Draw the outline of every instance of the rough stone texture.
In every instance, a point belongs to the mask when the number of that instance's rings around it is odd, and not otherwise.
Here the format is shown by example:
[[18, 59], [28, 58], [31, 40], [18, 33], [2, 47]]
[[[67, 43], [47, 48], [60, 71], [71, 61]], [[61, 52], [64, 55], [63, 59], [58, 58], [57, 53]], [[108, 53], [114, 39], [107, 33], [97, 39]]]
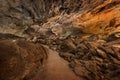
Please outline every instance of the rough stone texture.
[[72, 12], [84, 12], [88, 11], [101, 4], [105, 1], [103, 0], [83, 0], [85, 1], [81, 0], [58, 0], [60, 1], [52, 0], [10, 0], [12, 1], [6, 0], [0, 0], [0, 32], [3, 33], [9, 33], [25, 37], [27, 37], [27, 35], [23, 35], [24, 30], [28, 28], [31, 25], [37, 23], [40, 25], [41, 25], [41, 23], [47, 22], [47, 19], [54, 16], [63, 14], [65, 13], [70, 14]]
[[[118, 0], [9, 0], [0, 0], [0, 33], [3, 33], [1, 36], [4, 38], [3, 34], [8, 33], [6, 37], [10, 38], [12, 33], [18, 36], [12, 36], [12, 38], [15, 37], [26, 37], [28, 41], [29, 40], [36, 42], [38, 42], [49, 45], [51, 49], [57, 50], [60, 54], [60, 56], [61, 56], [70, 62], [70, 66], [74, 71], [76, 74], [83, 78], [87, 80], [119, 80], [120, 76], [119, 74], [120, 72], [120, 18], [120, 1]], [[19, 44], [19, 46], [17, 45], [19, 47], [24, 47], [23, 45]], [[30, 37], [29, 39], [27, 38]], [[25, 49], [27, 48], [26, 46]], [[29, 51], [29, 46], [28, 49]], [[20, 66], [22, 65], [21, 63]]]
[[[79, 13], [75, 12], [68, 15], [69, 14], [63, 14], [50, 18], [47, 23], [43, 24], [38, 32], [45, 34], [46, 33], [49, 31], [50, 33], [50, 31], [55, 34], [57, 33], [60, 38], [66, 38], [73, 34], [75, 34], [75, 32], [77, 32], [76, 34], [80, 33], [78, 32], [83, 32], [84, 34], [95, 35], [99, 35], [99, 38], [103, 39], [104, 38], [108, 37], [109, 35], [119, 33], [120, 31], [120, 14], [119, 16], [120, 10], [119, 12], [120, 6], [119, 7], [120, 1], [116, 0], [105, 0], [107, 1], [103, 0], [105, 1], [101, 3], [103, 4], [96, 5], [96, 7], [92, 8], [88, 11], [86, 11], [85, 10], [87, 10], [87, 8], [85, 8], [84, 11], [86, 12], [83, 12], [79, 11]], [[56, 28], [57, 25], [58, 31], [55, 31], [52, 29]], [[88, 5], [90, 4], [86, 3], [87, 6], [90, 6]], [[97, 0], [96, 3], [99, 1], [101, 0]], [[63, 30], [59, 32], [58, 32], [59, 30]], [[83, 8], [84, 7], [80, 8], [81, 9], [83, 9]], [[93, 1], [95, 0], [90, 0]], [[61, 28], [63, 29], [60, 29]]]
[[47, 53], [48, 55], [46, 48], [45, 48], [39, 44], [40, 45], [32, 43], [26, 41], [22, 41], [21, 39], [21, 41], [5, 40], [0, 40], [0, 58], [1, 56], [0, 61], [0, 80], [30, 80], [30, 78], [31, 78], [35, 75], [38, 70], [42, 69], [41, 67], [43, 66], [46, 61], [46, 60], [48, 56]]
[[[116, 0], [95, 0], [97, 1], [91, 0], [84, 0], [80, 9], [81, 9], [81, 11], [76, 12], [74, 12], [74, 7], [73, 6], [73, 11], [74, 13], [68, 14], [69, 13], [63, 13], [60, 15], [58, 15], [48, 19], [47, 22], [42, 25], [38, 31], [39, 35], [37, 37], [37, 42], [41, 42], [41, 43], [49, 45], [53, 50], [56, 50], [61, 54], [59, 55], [70, 62], [70, 66], [73, 70], [78, 76], [83, 78], [86, 80], [119, 80], [120, 76], [119, 74], [120, 62], [119, 55], [120, 57], [120, 41], [119, 43], [120, 37], [119, 38], [120, 28], [120, 9], [120, 1]], [[84, 9], [84, 11], [83, 12], [82, 9]], [[71, 0], [69, 3], [72, 2]]]
[[[49, 39], [48, 36], [45, 40], [44, 44], [48, 44], [50, 47], [50, 48], [59, 52], [61, 57], [62, 57], [66, 60], [70, 62], [70, 67], [72, 68], [76, 75], [77, 75], [81, 78], [89, 80], [119, 80], [120, 76], [119, 74], [120, 62], [120, 39], [115, 39], [112, 41], [107, 42], [104, 40], [91, 40], [91, 38], [87, 38], [86, 40], [82, 39], [78, 36], [78, 38], [74, 38], [70, 37], [69, 38], [64, 40], [58, 39]], [[41, 42], [40, 38], [38, 42]], [[48, 42], [49, 40], [49, 44]]]
[[[39, 31], [42, 36], [38, 36], [38, 42], [45, 43], [43, 44], [47, 44], [52, 48], [50, 49], [56, 50], [61, 54], [59, 55], [70, 62], [70, 66], [74, 71], [76, 74], [83, 78], [87, 80], [119, 80], [120, 76], [119, 74], [120, 62], [120, 39], [119, 35], [120, 31], [120, 14], [119, 16], [120, 10], [119, 12], [120, 6], [120, 1], [116, 0], [104, 0], [104, 2], [96, 7], [95, 7], [90, 10], [80, 14], [81, 13], [74, 13], [69, 15], [67, 14], [62, 15], [58, 16], [48, 19], [48, 22], [42, 25]], [[58, 29], [58, 31], [55, 31], [51, 29], [54, 29], [56, 27], [57, 24]], [[59, 27], [63, 29], [60, 29], [63, 31], [59, 32]], [[56, 32], [59, 34], [60, 35], [56, 35]]]

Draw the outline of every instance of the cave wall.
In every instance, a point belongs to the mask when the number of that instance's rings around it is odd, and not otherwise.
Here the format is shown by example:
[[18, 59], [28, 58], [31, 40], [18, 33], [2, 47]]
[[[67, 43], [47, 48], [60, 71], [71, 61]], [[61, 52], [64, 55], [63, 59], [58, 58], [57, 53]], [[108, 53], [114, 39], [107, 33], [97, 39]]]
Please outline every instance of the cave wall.
[[36, 23], [40, 24], [46, 22], [48, 18], [58, 15], [62, 14], [60, 13], [65, 13], [69, 14], [75, 12], [81, 11], [82, 12], [88, 11], [98, 5], [104, 2], [104, 0], [96, 0], [98, 1], [94, 0], [9, 0], [11, 1], [7, 0], [0, 0], [0, 32], [2, 33], [6, 33], [15, 34], [21, 36], [25, 36], [27, 35], [22, 35], [23, 31], [27, 28], [34, 23]]
[[[112, 54], [112, 50], [114, 50], [108, 46], [104, 49], [106, 50], [101, 51], [102, 50], [97, 49], [98, 51], [97, 53], [93, 54], [96, 49], [96, 47], [99, 48], [99, 46], [95, 45], [95, 48], [94, 45], [95, 44], [101, 45], [100, 44], [108, 43], [106, 42], [117, 39], [120, 40], [120, 35], [119, 37], [120, 29], [120, 1], [118, 0], [0, 0], [0, 33], [5, 33], [14, 34], [20, 36], [25, 37], [28, 35], [23, 35], [24, 32], [33, 32], [30, 34], [34, 35], [34, 30], [30, 29], [30, 27], [32, 27], [40, 34], [44, 34], [44, 36], [42, 36], [42, 40], [40, 37], [39, 41], [51, 46], [54, 48], [55, 42], [57, 45], [62, 44], [64, 47], [60, 49], [64, 50], [63, 49], [63, 48], [69, 50], [75, 45], [71, 44], [72, 40], [73, 40], [78, 47], [73, 49], [73, 52], [79, 49], [80, 47], [80, 53], [78, 51], [78, 55], [80, 54], [81, 55], [81, 48], [83, 48], [83, 54], [86, 54], [86, 47], [88, 47], [89, 49], [87, 49], [89, 51], [88, 54], [79, 59], [81, 60], [83, 58], [84, 62], [85, 62], [84, 66], [87, 66], [88, 69], [91, 69], [96, 71], [90, 72], [93, 76], [93, 74], [97, 76], [95, 77], [91, 76], [89, 80], [98, 79], [105, 79], [107, 78], [98, 74], [102, 72], [99, 70], [104, 70], [104, 68], [101, 68], [98, 70], [96, 68], [92, 69], [98, 65], [93, 65], [97, 63], [96, 62], [94, 63], [91, 61], [86, 61], [87, 58], [87, 60], [90, 58], [88, 57], [95, 58], [96, 61], [96, 57], [90, 55], [96, 55], [100, 54], [100, 56], [104, 57], [103, 53], [109, 55], [108, 53], [115, 55], [111, 57], [111, 58], [102, 59], [104, 64], [105, 61], [104, 67], [105, 65], [107, 69], [112, 69], [106, 66], [106, 60], [107, 59], [108, 63], [109, 64], [119, 63], [118, 60], [114, 59], [113, 57], [117, 58], [116, 57], [116, 52], [117, 52], [120, 53], [120, 49], [118, 45], [116, 50]], [[84, 77], [84, 74], [78, 73], [82, 71], [85, 73], [85, 77], [89, 77], [89, 71], [87, 74], [86, 72], [86, 68], [84, 72], [80, 65], [80, 70], [79, 68], [75, 69], [77, 74]], [[65, 46], [62, 42], [58, 42], [63, 40], [60, 39], [66, 39], [66, 41], [62, 41], [66, 43], [66, 42], [71, 43], [67, 45], [70, 46], [70, 49]], [[86, 40], [89, 46], [89, 38], [94, 44], [90, 44], [90, 49], [86, 44]], [[119, 64], [117, 69], [115, 66], [116, 70], [115, 74], [116, 74], [120, 72], [119, 68]], [[112, 70], [111, 70], [107, 77], [112, 78], [110, 77], [113, 73]], [[101, 62], [101, 57], [100, 60], [98, 55], [98, 61], [100, 64], [99, 59]], [[113, 80], [117, 77], [113, 75]], [[70, 41], [71, 42], [67, 41], [71, 37]], [[20, 46], [15, 44], [15, 46], [21, 47]], [[91, 50], [92, 45], [93, 45], [93, 50]], [[89, 65], [94, 67], [89, 68]], [[116, 79], [116, 80], [120, 80], [118, 75], [118, 79]], [[77, 33], [75, 33], [77, 31], [81, 31]], [[21, 50], [26, 51], [28, 50], [25, 50], [21, 49]], [[98, 43], [94, 43], [95, 41]], [[117, 44], [119, 45], [119, 41]], [[102, 47], [104, 48], [104, 44]], [[110, 48], [108, 50], [106, 48]], [[98, 72], [97, 75], [96, 74], [96, 72]], [[41, 27], [38, 29], [36, 28]], [[85, 49], [85, 52], [84, 53], [84, 49]], [[28, 59], [30, 60], [29, 56]], [[84, 40], [85, 41], [85, 45], [84, 42]], [[76, 66], [73, 67], [76, 68]], [[73, 53], [76, 54], [77, 54], [77, 53]], [[33, 57], [35, 56], [30, 56]], [[110, 62], [112, 61], [113, 63]], [[107, 70], [106, 71], [108, 74]]]
[[4, 40], [6, 39], [2, 40], [0, 38], [0, 45], [3, 45], [1, 46], [0, 47], [0, 58], [1, 56], [0, 61], [0, 80], [31, 80], [32, 77], [40, 70], [42, 70], [42, 66], [45, 64], [48, 57], [48, 55], [47, 48], [46, 48], [39, 44], [36, 44], [29, 42], [21, 40], [17, 41], [9, 40]]

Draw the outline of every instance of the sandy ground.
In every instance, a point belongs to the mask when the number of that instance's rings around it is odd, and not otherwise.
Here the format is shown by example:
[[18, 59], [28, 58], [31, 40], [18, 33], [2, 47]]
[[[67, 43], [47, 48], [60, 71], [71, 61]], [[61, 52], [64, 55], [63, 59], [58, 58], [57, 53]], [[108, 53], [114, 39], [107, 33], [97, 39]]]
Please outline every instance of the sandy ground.
[[40, 71], [39, 72], [34, 79], [31, 80], [82, 80], [77, 76], [75, 75], [73, 71], [69, 68], [68, 63], [68, 62], [61, 58], [58, 54], [58, 53], [49, 49], [49, 53], [50, 51], [49, 56], [49, 57], [46, 65], [44, 65], [44, 69]]

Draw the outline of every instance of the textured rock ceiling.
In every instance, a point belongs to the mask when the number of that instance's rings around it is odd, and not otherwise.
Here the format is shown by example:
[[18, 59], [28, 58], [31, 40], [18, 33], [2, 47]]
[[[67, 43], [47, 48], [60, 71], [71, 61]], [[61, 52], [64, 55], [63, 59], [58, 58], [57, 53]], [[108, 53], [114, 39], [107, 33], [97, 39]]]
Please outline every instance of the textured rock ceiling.
[[[58, 51], [62, 57], [69, 61], [70, 63], [71, 68], [73, 68], [74, 72], [85, 80], [119, 80], [120, 78], [120, 74], [119, 76], [120, 70], [120, 0], [0, 0], [0, 39], [4, 39], [4, 38], [8, 39], [12, 38], [13, 39], [21, 39], [25, 38], [30, 41], [46, 44], [51, 48]], [[29, 47], [30, 47], [31, 50], [31, 46], [25, 48], [27, 49], [25, 50], [24, 51], [22, 44], [30, 45], [35, 46], [36, 51], [39, 51], [37, 46], [35, 44], [22, 41], [24, 42], [17, 42], [19, 43], [15, 45], [16, 41], [13, 45], [14, 46], [21, 47], [23, 51], [23, 52], [28, 51], [29, 53]], [[12, 42], [8, 40], [2, 41], [0, 41], [0, 44], [3, 45], [7, 46], [12, 48], [11, 44], [15, 41]], [[1, 48], [5, 49], [5, 47], [1, 46]], [[31, 60], [29, 56], [27, 60]], [[37, 56], [33, 56], [29, 55], [34, 58]], [[33, 53], [37, 53], [33, 51], [30, 51]], [[10, 46], [6, 44], [8, 42]], [[13, 50], [17, 48], [13, 47]], [[9, 53], [13, 54], [11, 51]], [[35, 63], [33, 62], [31, 61], [31, 63]], [[40, 56], [39, 59], [41, 59]], [[5, 64], [4, 61], [3, 64]], [[32, 69], [31, 67], [30, 70]]]

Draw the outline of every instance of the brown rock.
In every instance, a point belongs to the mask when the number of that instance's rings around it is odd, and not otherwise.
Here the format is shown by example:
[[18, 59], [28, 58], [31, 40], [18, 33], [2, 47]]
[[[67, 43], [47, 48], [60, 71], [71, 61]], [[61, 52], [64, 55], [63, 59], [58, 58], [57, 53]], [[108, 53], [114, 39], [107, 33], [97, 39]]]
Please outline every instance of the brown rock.
[[99, 56], [103, 58], [107, 58], [107, 56], [105, 52], [99, 49], [96, 50], [98, 55]]
[[1, 56], [0, 61], [0, 80], [20, 80], [24, 78], [31, 78], [39, 68], [41, 66], [44, 64], [47, 58], [47, 52], [46, 48], [43, 47], [43, 46], [35, 44], [25, 41], [20, 41], [12, 42], [12, 40], [0, 40], [0, 58]]
[[71, 39], [67, 39], [65, 42], [66, 45], [71, 49], [76, 49], [76, 45], [74, 43]]

